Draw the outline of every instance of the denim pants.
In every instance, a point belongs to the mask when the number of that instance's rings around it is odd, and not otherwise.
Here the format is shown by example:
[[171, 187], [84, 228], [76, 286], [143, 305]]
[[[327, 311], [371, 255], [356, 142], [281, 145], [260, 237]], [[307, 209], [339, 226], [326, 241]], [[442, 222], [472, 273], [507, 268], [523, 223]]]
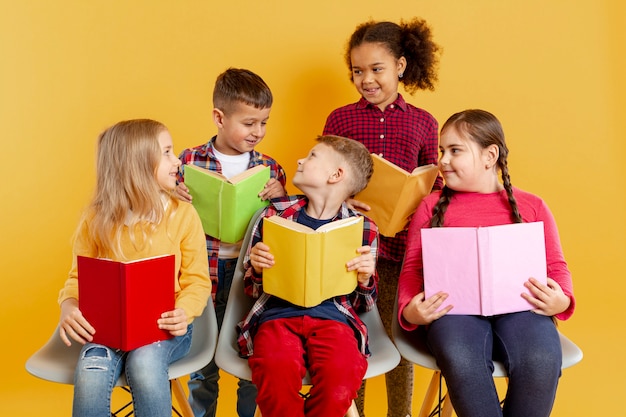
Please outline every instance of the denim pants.
[[[561, 371], [562, 355], [558, 333], [551, 318], [527, 311], [490, 317], [455, 315], [445, 315], [431, 324], [427, 331], [428, 345], [435, 357], [447, 384], [452, 403], [459, 417], [549, 417], [553, 404]], [[501, 408], [492, 375], [493, 369], [493, 359], [503, 362], [508, 374], [509, 382], [504, 404]]]
[[[219, 369], [213, 359], [209, 364], [199, 371], [191, 374], [188, 383], [189, 393], [189, 401], [195, 417], [216, 417], [219, 388]], [[218, 283], [215, 300], [215, 307], [218, 329], [221, 329], [227, 302], [237, 262], [237, 258], [232, 259], [219, 259], [218, 264]], [[256, 409], [256, 397], [257, 391], [256, 387], [252, 382], [240, 379], [238, 383], [237, 396], [237, 413], [239, 417], [253, 417]]]
[[73, 417], [111, 417], [110, 406], [112, 391], [118, 378], [124, 369], [132, 395], [134, 412], [137, 417], [171, 417], [172, 405], [168, 372], [169, 364], [185, 356], [191, 347], [192, 326], [190, 324], [185, 335], [154, 343], [129, 351], [123, 351], [109, 348], [103, 345], [89, 343], [83, 346], [76, 369], [74, 384]]

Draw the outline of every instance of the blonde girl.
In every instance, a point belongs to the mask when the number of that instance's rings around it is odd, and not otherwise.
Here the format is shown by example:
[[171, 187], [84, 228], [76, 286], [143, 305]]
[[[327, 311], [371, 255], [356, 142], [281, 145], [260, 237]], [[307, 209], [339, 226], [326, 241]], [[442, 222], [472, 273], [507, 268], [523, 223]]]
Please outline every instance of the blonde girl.
[[[193, 319], [202, 313], [211, 291], [203, 232], [198, 216], [192, 206], [172, 197], [180, 162], [174, 153], [172, 139], [166, 127], [158, 121], [141, 119], [120, 122], [105, 130], [98, 138], [96, 175], [97, 179], [94, 197], [79, 223], [74, 239], [72, 268], [58, 299], [61, 307], [60, 337], [68, 346], [73, 342], [84, 344], [75, 370], [73, 416], [109, 417], [111, 392], [121, 372], [125, 371], [133, 395], [134, 411], [138, 417], [171, 416], [171, 400], [168, 377], [168, 365], [187, 354], [191, 341]], [[174, 338], [125, 352], [91, 342], [96, 331], [82, 315], [78, 303], [77, 256], [101, 257], [124, 261], [166, 254], [175, 254], [175, 309], [162, 314], [158, 322], [160, 328], [170, 332]]]

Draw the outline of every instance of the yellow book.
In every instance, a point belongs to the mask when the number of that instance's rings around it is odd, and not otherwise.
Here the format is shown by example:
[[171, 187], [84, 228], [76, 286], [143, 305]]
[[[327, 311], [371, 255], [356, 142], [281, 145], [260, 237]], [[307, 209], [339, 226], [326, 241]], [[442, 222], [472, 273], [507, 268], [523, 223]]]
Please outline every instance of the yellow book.
[[438, 169], [436, 165], [432, 164], [417, 167], [410, 173], [394, 164], [373, 153], [374, 172], [366, 188], [353, 198], [368, 204], [372, 209], [364, 213], [375, 222], [382, 236], [392, 237], [407, 227], [410, 218], [417, 208], [422, 199], [430, 193], [437, 176]]
[[263, 271], [263, 291], [299, 306], [306, 307], [316, 306], [326, 299], [352, 293], [357, 285], [357, 271], [347, 271], [346, 263], [357, 256], [356, 249], [362, 246], [363, 232], [363, 217], [357, 216], [334, 221], [324, 225], [315, 230], [290, 220], [275, 216], [263, 219], [263, 242], [268, 245], [275, 261], [273, 266]]
[[268, 166], [258, 165], [228, 179], [222, 174], [193, 165], [189, 164], [184, 166], [184, 174], [185, 182], [193, 198], [192, 203], [199, 215], [206, 234], [228, 243], [235, 243], [243, 239], [248, 223], [257, 210], [268, 205], [268, 201], [262, 201], [258, 196], [270, 178], [270, 170]]

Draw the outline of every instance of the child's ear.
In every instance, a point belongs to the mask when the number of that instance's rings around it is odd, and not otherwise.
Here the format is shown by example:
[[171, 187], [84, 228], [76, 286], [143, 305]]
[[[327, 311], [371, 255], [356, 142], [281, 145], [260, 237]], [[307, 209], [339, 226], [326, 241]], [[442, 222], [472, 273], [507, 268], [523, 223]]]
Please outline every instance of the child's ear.
[[402, 78], [402, 76], [404, 73], [406, 69], [407, 63], [406, 58], [403, 56], [399, 58], [397, 62], [397, 66], [398, 74], [399, 78]]
[[328, 182], [332, 184], [342, 181], [345, 176], [345, 170], [341, 167], [337, 167], [337, 169], [331, 173], [329, 177]]
[[494, 144], [493, 144], [484, 149], [485, 165], [485, 167], [489, 169], [496, 165], [498, 161], [499, 157], [499, 149], [498, 145]]
[[213, 108], [212, 114], [214, 122], [218, 128], [223, 128], [224, 112], [217, 108]]

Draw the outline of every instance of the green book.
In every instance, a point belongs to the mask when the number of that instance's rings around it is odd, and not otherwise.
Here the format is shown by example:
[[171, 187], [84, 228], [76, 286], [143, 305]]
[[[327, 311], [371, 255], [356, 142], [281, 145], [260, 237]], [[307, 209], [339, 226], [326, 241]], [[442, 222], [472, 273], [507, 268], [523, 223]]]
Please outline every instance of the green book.
[[229, 179], [219, 173], [190, 164], [184, 166], [184, 173], [185, 183], [192, 197], [192, 203], [201, 218], [204, 233], [227, 243], [235, 243], [243, 239], [248, 223], [257, 210], [268, 205], [268, 201], [262, 201], [258, 196], [270, 178], [270, 167], [259, 165], [249, 169]]

